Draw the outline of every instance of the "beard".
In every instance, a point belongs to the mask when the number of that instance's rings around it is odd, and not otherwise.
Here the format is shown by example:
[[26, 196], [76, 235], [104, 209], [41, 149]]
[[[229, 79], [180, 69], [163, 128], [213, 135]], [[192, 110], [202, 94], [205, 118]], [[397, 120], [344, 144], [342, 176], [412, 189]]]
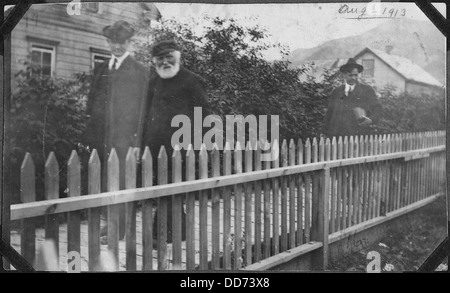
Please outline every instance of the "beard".
[[156, 71], [161, 78], [164, 79], [168, 79], [172, 78], [179, 72], [180, 68], [180, 63], [178, 62], [173, 65], [171, 63], [166, 69], [164, 65], [162, 66], [156, 67]]

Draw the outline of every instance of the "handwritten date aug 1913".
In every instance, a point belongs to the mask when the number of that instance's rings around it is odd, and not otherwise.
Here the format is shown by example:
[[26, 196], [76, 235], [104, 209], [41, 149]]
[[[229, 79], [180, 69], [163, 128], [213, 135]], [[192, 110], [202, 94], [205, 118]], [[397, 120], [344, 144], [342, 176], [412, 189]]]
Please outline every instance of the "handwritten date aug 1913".
[[352, 7], [347, 4], [342, 4], [338, 11], [339, 14], [348, 16], [348, 18], [361, 20], [359, 19], [380, 18], [391, 18], [402, 17], [406, 16], [406, 9], [403, 8], [401, 9], [384, 6], [383, 8], [380, 4], [382, 3], [370, 3], [365, 7], [360, 8]]

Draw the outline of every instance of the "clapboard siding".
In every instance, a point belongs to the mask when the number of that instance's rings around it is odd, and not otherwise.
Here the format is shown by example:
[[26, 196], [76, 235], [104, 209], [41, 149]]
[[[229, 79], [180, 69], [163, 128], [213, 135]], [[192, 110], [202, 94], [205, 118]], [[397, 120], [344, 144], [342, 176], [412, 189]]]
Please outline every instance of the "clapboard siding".
[[131, 23], [135, 23], [143, 16], [143, 10], [140, 3], [100, 3], [99, 13], [91, 13], [82, 8], [81, 15], [68, 16], [65, 4], [36, 4], [31, 7], [15, 28], [12, 34], [12, 75], [24, 68], [23, 61], [26, 60], [31, 48], [26, 37], [32, 37], [55, 42], [59, 42], [56, 48], [55, 69], [55, 77], [70, 78], [74, 73], [81, 72], [90, 72], [92, 55], [91, 48], [102, 50], [108, 52], [109, 48], [102, 34], [102, 30], [104, 26], [109, 25], [119, 20], [125, 20]]

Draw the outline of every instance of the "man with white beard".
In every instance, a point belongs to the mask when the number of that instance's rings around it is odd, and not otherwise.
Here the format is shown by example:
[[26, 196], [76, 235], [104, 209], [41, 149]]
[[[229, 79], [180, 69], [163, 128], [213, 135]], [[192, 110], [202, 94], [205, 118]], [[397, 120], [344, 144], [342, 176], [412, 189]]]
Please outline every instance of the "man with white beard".
[[[173, 40], [165, 40], [155, 44], [152, 49], [152, 60], [157, 74], [150, 79], [148, 91], [149, 91], [147, 115], [145, 121], [142, 150], [149, 145], [154, 162], [154, 168], [156, 165], [157, 157], [162, 145], [166, 149], [168, 160], [168, 184], [171, 180], [171, 164], [170, 160], [173, 152], [173, 148], [171, 144], [171, 137], [178, 127], [172, 127], [171, 122], [174, 117], [178, 115], [185, 115], [190, 118], [192, 128], [194, 119], [194, 107], [202, 107], [203, 113], [207, 114], [207, 100], [204, 82], [200, 76], [181, 66], [181, 51], [177, 43]], [[169, 200], [167, 210], [167, 244], [172, 242], [171, 227], [172, 229], [171, 200]], [[183, 211], [182, 220], [182, 238], [185, 239], [185, 215]], [[156, 238], [157, 226], [157, 215], [155, 215], [153, 237]], [[157, 173], [156, 167], [153, 174], [158, 174]], [[182, 165], [184, 170], [185, 165], [184, 162]], [[184, 151], [181, 156], [184, 157]], [[181, 176], [185, 177], [185, 173]]]
[[203, 114], [207, 114], [207, 100], [204, 81], [200, 76], [181, 66], [181, 51], [177, 43], [173, 40], [165, 40], [155, 44], [152, 49], [152, 60], [157, 74], [149, 81], [149, 93], [147, 114], [143, 140], [144, 146], [149, 146], [153, 156], [156, 157], [160, 151], [160, 147], [164, 146], [169, 157], [171, 156], [173, 149], [171, 145], [171, 140], [172, 134], [178, 129], [170, 126], [172, 119], [177, 115], [185, 115], [189, 117], [192, 125], [194, 120], [194, 107], [202, 107]]

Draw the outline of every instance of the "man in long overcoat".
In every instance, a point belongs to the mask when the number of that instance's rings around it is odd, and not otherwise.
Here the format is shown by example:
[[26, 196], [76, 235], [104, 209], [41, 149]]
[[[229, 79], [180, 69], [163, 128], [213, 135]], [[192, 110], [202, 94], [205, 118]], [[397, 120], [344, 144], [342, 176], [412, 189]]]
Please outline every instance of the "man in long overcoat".
[[[149, 145], [153, 158], [157, 158], [162, 145], [164, 146], [169, 160], [170, 161], [174, 147], [172, 144], [172, 137], [178, 126], [172, 128], [172, 119], [178, 115], [184, 115], [189, 118], [192, 129], [191, 142], [195, 149], [193, 140], [194, 124], [194, 107], [202, 107], [202, 115], [208, 115], [208, 106], [204, 80], [196, 74], [185, 68], [181, 64], [181, 50], [177, 43], [173, 40], [165, 40], [155, 44], [152, 49], [152, 60], [157, 74], [149, 82], [149, 101], [143, 138], [143, 144], [142, 148]], [[172, 241], [172, 218], [171, 213], [172, 209], [171, 200], [168, 201], [167, 225], [168, 229], [167, 238], [168, 243]], [[182, 218], [182, 237], [185, 238], [185, 215], [183, 211]], [[158, 229], [157, 226], [157, 215], [155, 215], [153, 235], [156, 239]], [[171, 176], [171, 164], [169, 163], [168, 181], [170, 184]], [[183, 162], [182, 167], [186, 166]], [[199, 132], [202, 133], [200, 128]]]
[[[106, 191], [106, 171], [107, 161], [112, 148], [116, 150], [119, 159], [120, 171], [120, 189], [124, 189], [125, 158], [129, 147], [140, 147], [142, 140], [142, 135], [145, 112], [147, 104], [147, 94], [149, 75], [147, 68], [138, 62], [129, 53], [130, 39], [134, 34], [134, 30], [127, 21], [119, 21], [111, 25], [104, 27], [103, 31], [112, 53], [111, 58], [100, 65], [94, 72], [87, 104], [87, 112], [88, 118], [85, 136], [85, 144], [91, 149], [97, 149], [102, 165], [102, 191]], [[124, 236], [125, 230], [124, 211], [120, 211], [119, 236], [121, 240]]]
[[340, 69], [344, 79], [344, 84], [333, 90], [328, 101], [328, 108], [324, 120], [323, 133], [330, 138], [334, 136], [337, 138], [340, 136], [365, 135], [371, 133], [371, 127], [377, 123], [379, 119], [381, 107], [374, 90], [371, 86], [363, 84], [358, 81], [359, 74], [363, 71], [363, 66], [356, 63], [354, 59], [350, 58], [347, 63], [341, 66]]

